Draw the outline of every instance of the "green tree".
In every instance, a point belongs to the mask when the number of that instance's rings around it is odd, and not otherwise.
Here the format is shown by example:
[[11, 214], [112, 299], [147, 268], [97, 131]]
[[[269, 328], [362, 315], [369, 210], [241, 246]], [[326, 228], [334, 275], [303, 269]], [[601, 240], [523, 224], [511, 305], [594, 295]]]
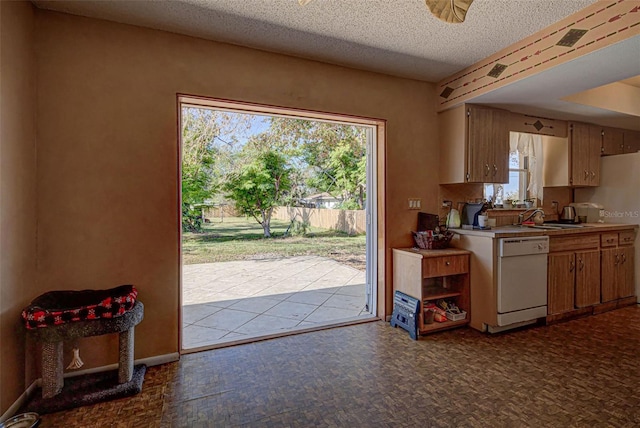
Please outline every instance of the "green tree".
[[291, 171], [287, 165], [285, 156], [273, 150], [268, 150], [257, 154], [254, 160], [241, 168], [238, 172], [230, 174], [224, 186], [228, 198], [235, 201], [235, 206], [242, 214], [253, 217], [262, 226], [265, 237], [271, 237], [270, 222], [274, 207], [278, 206], [291, 188], [291, 182], [290, 177]]
[[342, 200], [341, 208], [346, 209], [363, 209], [365, 201], [366, 167], [366, 155], [356, 152], [348, 142], [342, 141], [330, 151], [326, 160], [322, 162], [317, 175], [309, 179], [309, 184], [314, 187], [320, 189], [324, 189]]
[[200, 108], [187, 107], [182, 109], [182, 231], [201, 232], [201, 206], [218, 191], [228, 171], [233, 170], [235, 154], [239, 151], [238, 137], [250, 127], [250, 115], [245, 115]]
[[250, 141], [256, 150], [273, 149], [288, 156], [290, 164], [296, 172], [291, 197], [298, 199], [313, 192], [327, 192], [343, 201], [342, 208], [351, 209], [363, 209], [366, 198], [365, 190], [366, 176], [366, 139], [365, 128], [352, 125], [314, 121], [282, 117], [271, 117], [269, 129]]

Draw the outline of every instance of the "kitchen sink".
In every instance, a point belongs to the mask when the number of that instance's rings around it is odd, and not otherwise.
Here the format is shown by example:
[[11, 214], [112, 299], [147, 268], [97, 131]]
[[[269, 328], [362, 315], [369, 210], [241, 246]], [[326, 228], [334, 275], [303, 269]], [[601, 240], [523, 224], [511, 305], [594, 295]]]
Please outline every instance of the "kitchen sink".
[[592, 226], [581, 224], [556, 223], [545, 223], [541, 225], [525, 225], [523, 226], [533, 228], [540, 229], [553, 230], [572, 229], [576, 229], [588, 227]]

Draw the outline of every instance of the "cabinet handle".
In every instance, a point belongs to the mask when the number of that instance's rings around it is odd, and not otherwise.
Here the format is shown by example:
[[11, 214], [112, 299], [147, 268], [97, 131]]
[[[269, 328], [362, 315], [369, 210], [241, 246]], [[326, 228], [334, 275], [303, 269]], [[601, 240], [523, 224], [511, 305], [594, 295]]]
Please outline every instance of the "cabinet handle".
[[606, 240], [608, 242], [606, 243], [610, 243], [614, 242], [614, 239], [613, 238], [610, 238]]
[[584, 261], [580, 258], [578, 259], [579, 263], [579, 271], [583, 271], [584, 267]]
[[620, 260], [620, 258], [618, 254], [616, 254], [615, 257], [615, 261], [614, 265], [618, 266], [617, 265], [619, 264]]
[[570, 272], [573, 272], [575, 269], [575, 262], [572, 260], [570, 263]]
[[487, 176], [488, 176], [489, 172], [490, 172], [490, 168], [489, 164], [485, 164], [485, 166], [486, 170], [484, 175]]
[[591, 173], [591, 177], [593, 181], [594, 180], [596, 176], [596, 173], [592, 171]]
[[631, 237], [626, 237], [625, 236], [624, 241], [627, 242], [631, 241]]
[[623, 253], [622, 256], [622, 260], [621, 264], [624, 264], [626, 261], [626, 254]]
[[493, 176], [495, 177], [497, 173], [498, 170], [496, 165], [494, 163], [493, 168]]
[[450, 266], [451, 262], [450, 264], [450, 261], [445, 261], [445, 265], [448, 266]]
[[584, 178], [586, 181], [589, 177], [589, 172], [586, 170], [584, 170]]

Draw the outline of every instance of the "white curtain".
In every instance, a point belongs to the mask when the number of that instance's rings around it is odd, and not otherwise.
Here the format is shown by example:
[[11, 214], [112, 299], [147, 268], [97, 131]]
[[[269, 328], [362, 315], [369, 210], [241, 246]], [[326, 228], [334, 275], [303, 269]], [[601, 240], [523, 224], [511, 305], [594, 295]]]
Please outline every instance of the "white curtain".
[[539, 135], [514, 132], [510, 132], [510, 153], [516, 152], [528, 157], [529, 179], [528, 190], [530, 198], [534, 198], [543, 199], [543, 150], [542, 137]]

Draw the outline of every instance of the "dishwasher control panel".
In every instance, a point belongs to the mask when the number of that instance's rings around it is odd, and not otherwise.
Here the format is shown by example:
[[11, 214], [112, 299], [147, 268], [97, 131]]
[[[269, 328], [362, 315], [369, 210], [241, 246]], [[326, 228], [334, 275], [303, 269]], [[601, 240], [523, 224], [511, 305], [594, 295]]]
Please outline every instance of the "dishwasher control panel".
[[504, 257], [519, 256], [533, 254], [547, 254], [549, 251], [549, 240], [548, 236], [537, 236], [534, 237], [503, 238], [499, 240], [499, 257]]

